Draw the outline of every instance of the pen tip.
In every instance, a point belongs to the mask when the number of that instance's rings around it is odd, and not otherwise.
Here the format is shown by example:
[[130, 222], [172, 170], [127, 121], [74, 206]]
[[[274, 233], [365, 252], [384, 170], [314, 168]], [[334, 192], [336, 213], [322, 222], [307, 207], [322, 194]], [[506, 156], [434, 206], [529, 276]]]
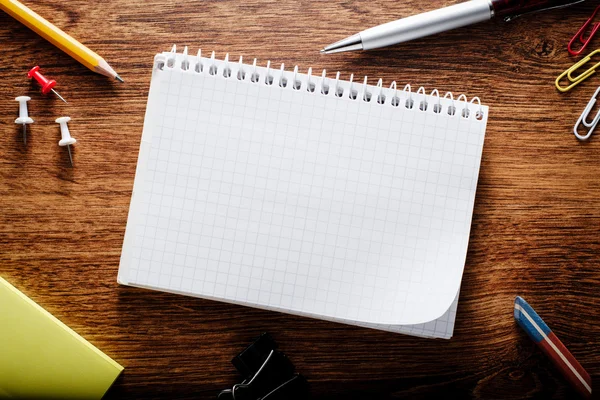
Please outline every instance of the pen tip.
[[359, 33], [351, 36], [324, 47], [321, 51], [322, 54], [330, 54], [358, 50], [363, 50], [362, 38]]
[[124, 83], [124, 80], [117, 74], [115, 77], [115, 79], [123, 83]]

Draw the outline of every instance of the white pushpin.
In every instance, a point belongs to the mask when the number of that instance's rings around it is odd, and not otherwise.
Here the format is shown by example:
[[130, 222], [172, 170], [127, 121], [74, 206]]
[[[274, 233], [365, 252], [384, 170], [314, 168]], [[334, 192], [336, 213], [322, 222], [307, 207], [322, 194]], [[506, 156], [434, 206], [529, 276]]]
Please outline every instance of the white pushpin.
[[60, 117], [55, 120], [55, 122], [60, 124], [61, 135], [61, 139], [58, 144], [62, 147], [63, 146], [67, 146], [69, 156], [70, 160], [71, 166], [73, 166], [72, 156], [71, 154], [70, 145], [75, 144], [77, 139], [71, 137], [69, 129], [67, 123], [72, 119], [69, 117]]
[[28, 116], [27, 102], [31, 100], [31, 98], [27, 96], [19, 96], [14, 99], [19, 102], [19, 117], [15, 121], [16, 124], [21, 124], [23, 127], [23, 139], [25, 145], [26, 143], [26, 125], [34, 122], [33, 119]]

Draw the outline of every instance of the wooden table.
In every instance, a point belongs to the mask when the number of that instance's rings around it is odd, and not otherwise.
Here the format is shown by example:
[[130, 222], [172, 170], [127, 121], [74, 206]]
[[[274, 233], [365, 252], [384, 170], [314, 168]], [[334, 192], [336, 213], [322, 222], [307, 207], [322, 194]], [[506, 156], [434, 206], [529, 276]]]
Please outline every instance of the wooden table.
[[[330, 56], [317, 52], [324, 45], [369, 26], [457, 1], [256, 1], [142, 1], [27, 0], [26, 4], [105, 57], [125, 79], [124, 85], [94, 74], [6, 15], [0, 12], [0, 116], [0, 275], [126, 368], [106, 398], [167, 398], [214, 399], [218, 391], [240, 380], [229, 360], [261, 332], [269, 331], [310, 383], [314, 399], [451, 398], [564, 398], [573, 394], [563, 378], [517, 326], [511, 313], [515, 295], [526, 298], [597, 381], [600, 376], [600, 141], [597, 135], [587, 143], [576, 142], [571, 128], [600, 81], [595, 76], [570, 93], [560, 94], [554, 87], [554, 78], [575, 61], [566, 52], [566, 43], [593, 10], [594, 2], [563, 11], [544, 13], [505, 24], [498, 20], [378, 51]], [[480, 97], [491, 107], [456, 326], [453, 340], [428, 340], [117, 285], [116, 278], [133, 182], [154, 53], [170, 48], [173, 43], [218, 54], [283, 64], [383, 78], [387, 86], [392, 80]], [[69, 103], [42, 96], [26, 77], [28, 69], [37, 64], [58, 83], [57, 88]], [[31, 95], [30, 114], [34, 119], [26, 148], [22, 143], [20, 127], [13, 123], [18, 107], [13, 97]], [[56, 146], [60, 136], [55, 117], [69, 115], [71, 132], [78, 142], [73, 148], [75, 168], [69, 168], [66, 149]]]

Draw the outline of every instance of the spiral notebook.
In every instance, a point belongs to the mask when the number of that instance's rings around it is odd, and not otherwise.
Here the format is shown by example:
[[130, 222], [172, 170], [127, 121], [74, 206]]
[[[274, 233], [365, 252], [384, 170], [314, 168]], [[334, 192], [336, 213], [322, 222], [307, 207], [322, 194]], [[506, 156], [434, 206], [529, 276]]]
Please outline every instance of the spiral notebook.
[[469, 102], [465, 96], [412, 90], [410, 86], [384, 88], [381, 80], [376, 84], [326, 75], [275, 67], [225, 59], [180, 53], [174, 48], [155, 57], [135, 180], [118, 276], [120, 283], [420, 336], [448, 338], [452, 335], [467, 247], [488, 113], [477, 97]]

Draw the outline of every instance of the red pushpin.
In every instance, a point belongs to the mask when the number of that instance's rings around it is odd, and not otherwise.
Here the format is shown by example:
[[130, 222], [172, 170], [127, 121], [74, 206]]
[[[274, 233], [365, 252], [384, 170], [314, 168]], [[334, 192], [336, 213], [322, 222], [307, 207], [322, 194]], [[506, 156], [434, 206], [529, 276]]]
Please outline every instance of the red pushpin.
[[51, 91], [59, 98], [66, 103], [66, 101], [58, 92], [53, 89], [56, 84], [56, 80], [50, 80], [43, 76], [39, 71], [40, 67], [35, 65], [28, 73], [28, 78], [34, 78], [42, 87], [42, 93], [45, 95]]

